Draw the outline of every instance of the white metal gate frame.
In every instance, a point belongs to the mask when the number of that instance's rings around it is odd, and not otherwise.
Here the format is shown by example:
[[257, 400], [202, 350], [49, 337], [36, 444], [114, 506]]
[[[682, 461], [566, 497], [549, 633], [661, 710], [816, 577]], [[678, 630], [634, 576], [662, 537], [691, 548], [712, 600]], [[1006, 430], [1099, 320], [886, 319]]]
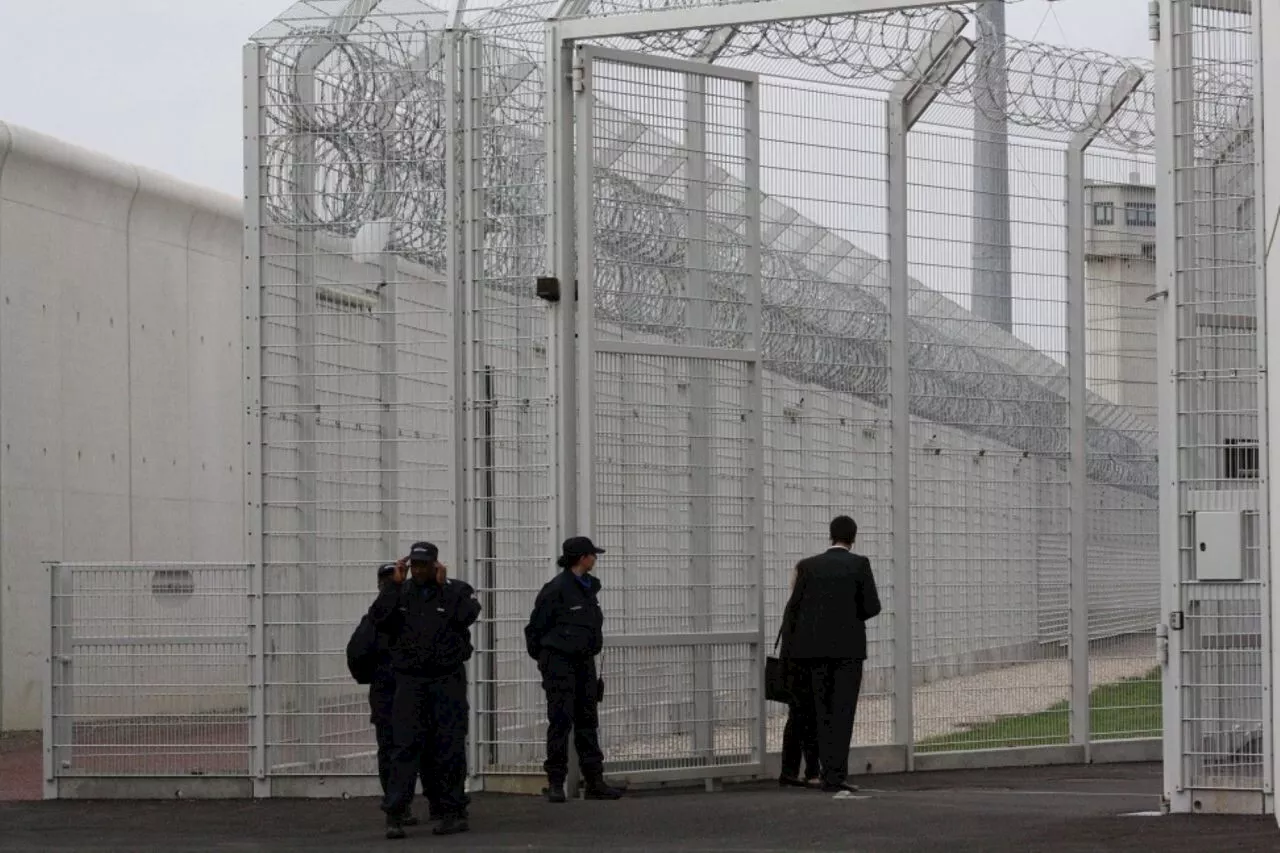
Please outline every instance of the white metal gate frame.
[[[914, 755], [910, 542], [909, 376], [907, 326], [909, 316], [907, 224], [907, 135], [974, 48], [961, 34], [963, 15], [944, 23], [922, 50], [910, 74], [893, 87], [888, 103], [887, 144], [890, 294], [890, 414], [896, 438], [893, 449], [893, 647], [906, 652], [895, 657], [893, 746], [853, 747], [854, 757], [882, 772], [1025, 764], [1028, 760], [1048, 764], [1152, 760], [1155, 741], [1095, 741], [1091, 739], [1085, 511], [1088, 485], [1085, 432], [1084, 225], [1082, 193], [1069, 188], [1069, 325], [1075, 325], [1069, 340], [1069, 396], [1072, 407], [1070, 604], [1071, 706], [1070, 736], [1068, 745]], [[590, 259], [579, 261], [580, 240], [594, 230], [590, 210], [591, 131], [574, 128], [591, 102], [579, 92], [584, 57], [607, 55], [640, 66], [679, 68], [711, 78], [730, 75], [710, 63], [675, 63], [590, 46], [593, 41], [666, 32], [698, 30], [728, 32], [733, 27], [784, 21], [954, 6], [938, 0], [763, 0], [581, 17], [584, 0], [565, 0], [546, 26], [548, 229], [551, 269], [566, 291], [556, 308], [552, 370], [559, 403], [553, 438], [558, 500], [556, 538], [591, 529], [590, 462], [591, 408], [581, 396], [589, 393], [590, 378], [581, 376], [581, 365], [591, 365], [590, 324], [582, 322], [580, 305], [590, 305]], [[1083, 177], [1083, 154], [1140, 82], [1126, 75], [1095, 109], [1086, 129], [1071, 139], [1067, 151], [1067, 179]], [[698, 770], [667, 773], [672, 777], [701, 778], [710, 774]], [[755, 636], [763, 659], [765, 636]], [[765, 727], [763, 698], [760, 727]]]
[[[1256, 271], [1257, 427], [1259, 437], [1280, 438], [1280, 423], [1269, 417], [1268, 399], [1280, 393], [1280, 378], [1269, 364], [1266, 331], [1273, 319], [1280, 323], [1280, 306], [1267, 299], [1269, 241], [1274, 239], [1275, 218], [1269, 211], [1279, 191], [1264, 194], [1268, 177], [1274, 184], [1278, 171], [1263, 168], [1268, 145], [1276, 150], [1278, 137], [1267, 140], [1264, 131], [1268, 104], [1274, 117], [1278, 85], [1266, 86], [1264, 38], [1280, 36], [1280, 16], [1266, 14], [1271, 5], [1248, 0], [1160, 0], [1151, 4], [1151, 27], [1156, 62], [1157, 250], [1157, 289], [1154, 297], [1161, 301], [1157, 356], [1159, 387], [1160, 554], [1162, 623], [1158, 626], [1158, 650], [1163, 669], [1164, 771], [1164, 810], [1175, 813], [1269, 813], [1274, 811], [1276, 709], [1272, 686], [1279, 671], [1272, 649], [1272, 615], [1280, 604], [1271, 578], [1276, 519], [1268, 507], [1277, 498], [1275, 477], [1271, 477], [1269, 440], [1259, 440], [1257, 490], [1235, 493], [1229, 505], [1186, 489], [1181, 461], [1183, 396], [1179, 384], [1180, 374], [1201, 366], [1180, 364], [1179, 342], [1183, 273], [1197, 270], [1198, 201], [1195, 172], [1200, 166], [1196, 149], [1200, 78], [1194, 67], [1196, 46], [1208, 41], [1194, 39], [1196, 12], [1210, 11], [1251, 17], [1253, 49], [1253, 121]], [[1260, 655], [1262, 716], [1261, 776], [1256, 787], [1201, 784], [1192, 768], [1209, 750], [1188, 740], [1199, 731], [1195, 723], [1208, 722], [1189, 697], [1189, 688], [1200, 683], [1195, 666], [1188, 667], [1188, 656], [1206, 652], [1190, 646], [1186, 630], [1198, 604], [1249, 582], [1200, 582], [1183, 576], [1183, 516], [1199, 510], [1230, 509], [1256, 512], [1258, 518]]]
[[[609, 648], [661, 647], [694, 649], [695, 657], [702, 646], [749, 644], [754, 655], [753, 683], [764, 685], [765, 619], [763, 486], [764, 448], [762, 365], [762, 318], [758, 76], [753, 73], [676, 59], [661, 58], [585, 45], [577, 50], [574, 67], [575, 201], [577, 248], [577, 305], [578, 439], [581, 454], [577, 475], [577, 488], [561, 497], [575, 496], [578, 532], [592, 536], [597, 527], [595, 418], [597, 414], [596, 355], [676, 357], [694, 363], [711, 360], [735, 362], [746, 366], [750, 390], [747, 411], [751, 478], [749, 540], [744, 551], [752, 555], [751, 581], [755, 587], [755, 629], [736, 632], [697, 631], [679, 634], [609, 635]], [[705, 80], [717, 79], [740, 84], [744, 106], [746, 255], [747, 343], [743, 350], [642, 342], [608, 342], [599, 339], [595, 307], [595, 114], [594, 71], [602, 63], [683, 74], [691, 90], [701, 82], [703, 98], [687, 93], [702, 117], [689, 119], [691, 133], [706, 125]], [[756, 727], [750, 763], [681, 769], [679, 775], [763, 775], [766, 749], [766, 706], [762, 688], [756, 691]], [[708, 185], [705, 133], [701, 142], [689, 145], [687, 180], [691, 188]], [[709, 660], [706, 667], [695, 667], [695, 702], [705, 704], [712, 691]], [[670, 778], [670, 770], [626, 772], [628, 779]], [[714, 726], [709, 707], [696, 712], [709, 730]], [[711, 582], [690, 581], [709, 596]], [[690, 297], [692, 302], [707, 298], [705, 293]], [[705, 283], [705, 271], [692, 275]]]

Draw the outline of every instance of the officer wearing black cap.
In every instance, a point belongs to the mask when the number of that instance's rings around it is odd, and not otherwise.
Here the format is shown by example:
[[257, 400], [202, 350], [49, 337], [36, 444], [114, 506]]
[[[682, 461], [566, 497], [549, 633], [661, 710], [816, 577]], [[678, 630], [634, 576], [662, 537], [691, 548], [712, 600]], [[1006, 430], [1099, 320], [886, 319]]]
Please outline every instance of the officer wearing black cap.
[[420, 772], [433, 817], [441, 818], [432, 833], [445, 836], [468, 830], [465, 745], [469, 712], [465, 666], [473, 651], [469, 630], [481, 611], [472, 586], [448, 577], [436, 546], [426, 541], [413, 544], [408, 557], [397, 564], [390, 583], [370, 608], [370, 619], [391, 637], [391, 663], [397, 685], [391, 707], [393, 750], [389, 778], [382, 808], [387, 815], [387, 838], [404, 838], [404, 826], [411, 824], [410, 808]]
[[565, 782], [568, 769], [569, 736], [572, 731], [585, 786], [584, 797], [595, 800], [617, 800], [623, 792], [607, 784], [603, 775], [603, 755], [599, 744], [597, 709], [603, 687], [597, 673], [595, 657], [601, 652], [603, 616], [597, 598], [602, 584], [591, 574], [601, 550], [587, 537], [573, 537], [563, 542], [562, 555], [557, 562], [562, 572], [541, 589], [525, 633], [528, 654], [537, 661], [548, 705], [547, 757], [544, 766], [550, 784], [545, 794], [551, 803], [566, 802]]

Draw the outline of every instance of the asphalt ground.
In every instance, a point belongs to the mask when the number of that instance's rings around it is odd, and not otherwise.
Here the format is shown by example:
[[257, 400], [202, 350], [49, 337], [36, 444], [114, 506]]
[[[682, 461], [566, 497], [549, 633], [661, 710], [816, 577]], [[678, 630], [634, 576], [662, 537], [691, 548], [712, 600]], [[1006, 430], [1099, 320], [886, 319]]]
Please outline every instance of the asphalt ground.
[[439, 839], [420, 826], [404, 841], [385, 841], [376, 801], [369, 800], [18, 802], [0, 804], [0, 851], [118, 851], [178, 853], [185, 851], [274, 851], [453, 850], [487, 853], [514, 851], [599, 851], [603, 853], [819, 851], [862, 853], [915, 853], [969, 851], [1021, 853], [1174, 851], [1192, 853], [1280, 850], [1280, 830], [1272, 817], [1141, 816], [1130, 813], [1158, 811], [1161, 782], [1159, 765], [1110, 765], [863, 777], [860, 798], [842, 800], [817, 792], [762, 785], [731, 787], [719, 792], [636, 792], [616, 803], [582, 802], [554, 805], [529, 797], [477, 795], [472, 802], [471, 833]]

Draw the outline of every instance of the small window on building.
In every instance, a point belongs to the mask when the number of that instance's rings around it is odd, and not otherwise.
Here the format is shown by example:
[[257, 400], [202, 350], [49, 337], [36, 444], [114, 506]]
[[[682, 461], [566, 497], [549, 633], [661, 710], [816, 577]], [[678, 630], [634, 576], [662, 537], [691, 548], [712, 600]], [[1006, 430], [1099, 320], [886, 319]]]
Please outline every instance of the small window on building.
[[1125, 204], [1126, 218], [1126, 225], [1133, 227], [1155, 227], [1155, 205], [1151, 203], [1130, 202]]
[[1100, 202], [1094, 204], [1094, 224], [1102, 226], [1113, 225], [1115, 220], [1114, 215], [1114, 204], [1110, 202]]
[[1258, 444], [1256, 440], [1234, 439], [1225, 439], [1224, 444], [1224, 469], [1225, 479], [1257, 479], [1259, 462]]

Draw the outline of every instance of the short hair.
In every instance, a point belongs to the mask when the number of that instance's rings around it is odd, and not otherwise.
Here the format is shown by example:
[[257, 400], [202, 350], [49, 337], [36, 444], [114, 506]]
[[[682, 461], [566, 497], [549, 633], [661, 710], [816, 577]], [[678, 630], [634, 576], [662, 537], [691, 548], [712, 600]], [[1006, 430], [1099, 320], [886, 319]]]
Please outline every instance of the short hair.
[[841, 515], [833, 519], [830, 524], [830, 538], [833, 543], [853, 544], [856, 539], [858, 528], [856, 522], [849, 516]]

